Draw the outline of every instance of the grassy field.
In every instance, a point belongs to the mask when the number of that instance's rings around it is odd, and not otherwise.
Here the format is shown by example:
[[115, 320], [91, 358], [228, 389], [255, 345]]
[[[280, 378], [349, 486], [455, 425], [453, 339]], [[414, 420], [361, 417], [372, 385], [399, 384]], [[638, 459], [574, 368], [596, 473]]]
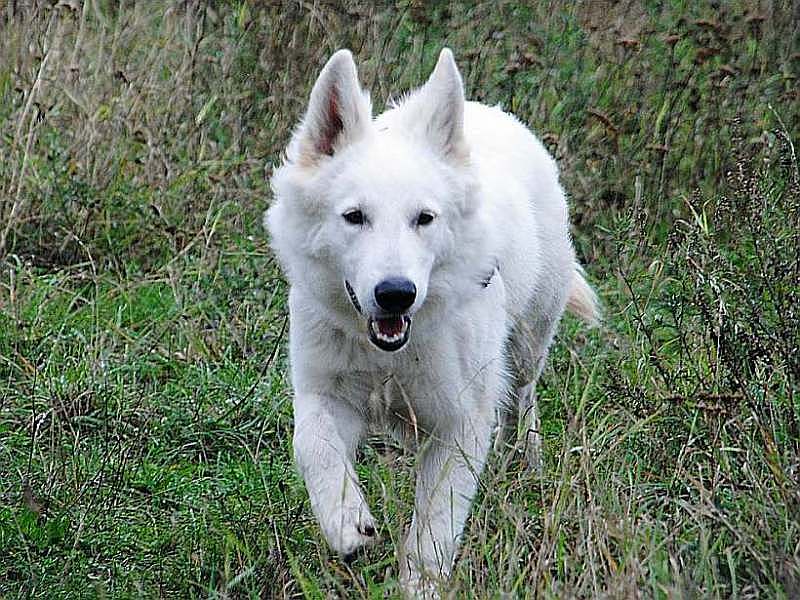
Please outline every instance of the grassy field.
[[395, 548], [412, 514], [412, 457], [378, 439], [366, 446], [359, 469], [384, 541], [348, 566], [326, 549], [291, 461], [291, 403], [286, 361], [286, 289], [259, 221], [271, 198], [267, 180], [325, 58], [338, 47], [351, 47], [378, 109], [391, 96], [425, 80], [442, 45], [453, 47], [471, 98], [504, 105], [531, 125], [557, 157], [571, 201], [576, 247], [605, 305], [605, 323], [592, 331], [567, 317], [539, 387], [546, 452], [543, 478], [527, 473], [516, 450], [491, 457], [452, 582], [455, 597], [799, 597], [800, 583], [800, 169], [795, 147], [800, 126], [800, 5], [795, 1], [469, 2], [449, 5], [423, 2], [144, 2], [11, 0], [0, 4], [0, 597], [382, 597], [397, 595]]

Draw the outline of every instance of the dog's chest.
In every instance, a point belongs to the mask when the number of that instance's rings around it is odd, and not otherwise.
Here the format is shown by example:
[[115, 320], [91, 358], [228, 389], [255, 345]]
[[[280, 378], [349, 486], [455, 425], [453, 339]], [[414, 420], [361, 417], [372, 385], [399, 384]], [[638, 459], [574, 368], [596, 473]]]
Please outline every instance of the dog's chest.
[[434, 377], [423, 368], [410, 369], [380, 369], [368, 371], [358, 371], [341, 375], [337, 380], [338, 394], [365, 416], [371, 428], [377, 430], [391, 430], [401, 437], [416, 436], [420, 430], [430, 430], [436, 426], [436, 407], [442, 407], [450, 395], [443, 389], [442, 382], [434, 382]]
[[[435, 335], [416, 335], [402, 352], [392, 353], [378, 351], [363, 340], [343, 338], [327, 346], [325, 356], [336, 358], [328, 366], [333, 382], [332, 395], [351, 406], [363, 416], [371, 428], [393, 431], [397, 437], [415, 440], [429, 432], [454, 422], [475, 410], [478, 405], [497, 403], [500, 393], [498, 381], [504, 365], [502, 353], [503, 322], [490, 327], [488, 323], [482, 328], [476, 326], [476, 319], [461, 314], [449, 321], [438, 323]], [[465, 322], [471, 323], [472, 327], [447, 326]]]

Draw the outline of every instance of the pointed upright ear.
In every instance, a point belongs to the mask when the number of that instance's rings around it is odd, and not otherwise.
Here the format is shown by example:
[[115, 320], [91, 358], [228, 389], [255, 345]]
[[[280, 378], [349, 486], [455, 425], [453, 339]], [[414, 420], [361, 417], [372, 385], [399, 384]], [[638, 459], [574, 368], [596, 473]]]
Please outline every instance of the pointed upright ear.
[[371, 107], [368, 94], [362, 91], [358, 81], [356, 66], [350, 50], [342, 49], [333, 54], [324, 67], [313, 87], [307, 112], [293, 140], [294, 156], [292, 158], [307, 166], [315, 164], [324, 157], [333, 155], [347, 145], [365, 135], [371, 119]]
[[462, 79], [450, 48], [443, 48], [433, 71], [427, 82], [419, 91], [416, 100], [416, 116], [424, 128], [424, 134], [433, 147], [455, 161], [465, 161], [468, 157], [469, 153], [464, 134], [464, 108], [465, 100]]

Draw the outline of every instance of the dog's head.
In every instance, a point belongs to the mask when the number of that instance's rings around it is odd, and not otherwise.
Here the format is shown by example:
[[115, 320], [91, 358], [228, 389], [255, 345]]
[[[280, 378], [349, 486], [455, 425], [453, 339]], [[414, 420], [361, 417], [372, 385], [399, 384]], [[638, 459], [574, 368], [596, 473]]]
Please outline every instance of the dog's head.
[[[455, 247], [476, 249], [480, 244], [478, 228], [471, 224], [477, 195], [469, 163], [469, 152], [464, 133], [464, 97], [462, 80], [450, 50], [444, 48], [427, 83], [373, 122], [369, 97], [360, 87], [352, 53], [343, 49], [331, 56], [312, 89], [308, 109], [287, 150], [285, 163], [271, 178], [276, 200], [266, 216], [273, 243], [293, 285], [305, 286], [307, 292], [323, 297], [326, 306], [342, 306], [366, 326], [366, 333], [374, 345], [387, 352], [401, 349], [409, 339], [413, 316], [424, 307], [454, 299], [446, 297], [460, 293], [447, 272], [455, 259]], [[459, 251], [459, 262], [469, 261], [472, 251]]]

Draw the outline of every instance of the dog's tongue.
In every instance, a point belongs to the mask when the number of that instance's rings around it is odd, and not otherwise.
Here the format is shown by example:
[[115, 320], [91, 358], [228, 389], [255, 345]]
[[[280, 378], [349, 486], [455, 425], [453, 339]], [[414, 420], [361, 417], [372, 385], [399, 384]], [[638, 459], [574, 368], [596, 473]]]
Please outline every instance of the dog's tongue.
[[381, 334], [388, 337], [394, 336], [402, 332], [403, 326], [403, 321], [402, 317], [392, 317], [388, 318], [377, 319], [377, 325]]

